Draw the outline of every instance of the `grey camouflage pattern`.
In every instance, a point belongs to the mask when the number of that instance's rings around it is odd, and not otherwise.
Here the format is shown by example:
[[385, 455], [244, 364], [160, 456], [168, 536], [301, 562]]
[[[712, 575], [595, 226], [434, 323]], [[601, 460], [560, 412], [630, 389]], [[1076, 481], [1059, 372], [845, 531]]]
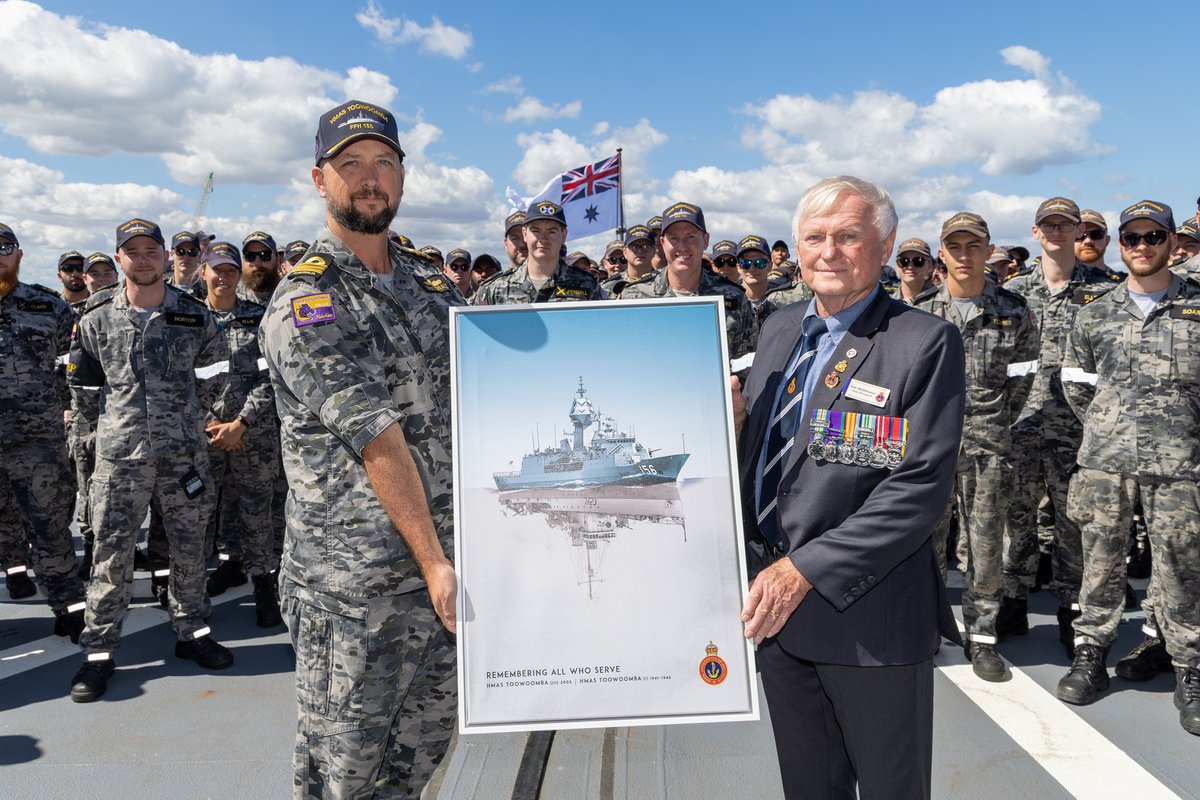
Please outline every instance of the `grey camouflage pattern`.
[[[736, 359], [756, 350], [758, 330], [755, 311], [742, 289], [722, 276], [707, 270], [701, 270], [697, 296], [722, 296], [724, 300], [727, 345], [730, 359]], [[668, 272], [665, 268], [626, 286], [620, 296], [621, 300], [662, 298], [680, 296], [669, 286]]]
[[600, 300], [605, 299], [605, 295], [594, 277], [568, 266], [564, 261], [560, 261], [554, 273], [542, 289], [537, 289], [529, 279], [526, 265], [503, 271], [486, 280], [478, 288], [471, 301], [471, 305], [516, 304]]

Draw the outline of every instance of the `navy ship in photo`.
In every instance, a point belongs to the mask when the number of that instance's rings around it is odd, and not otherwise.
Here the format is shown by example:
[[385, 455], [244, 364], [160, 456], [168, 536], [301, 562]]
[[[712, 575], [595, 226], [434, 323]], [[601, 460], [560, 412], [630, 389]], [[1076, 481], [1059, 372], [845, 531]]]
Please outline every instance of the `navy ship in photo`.
[[[571, 488], [589, 486], [623, 485], [642, 486], [676, 481], [690, 454], [685, 453], [657, 456], [629, 435], [618, 430], [610, 417], [602, 417], [587, 397], [582, 377], [569, 414], [574, 426], [573, 439], [563, 438], [558, 447], [548, 447], [523, 456], [520, 470], [493, 473], [497, 489], [504, 491], [535, 488]], [[588, 444], [584, 445], [584, 432], [593, 425], [597, 426]]]

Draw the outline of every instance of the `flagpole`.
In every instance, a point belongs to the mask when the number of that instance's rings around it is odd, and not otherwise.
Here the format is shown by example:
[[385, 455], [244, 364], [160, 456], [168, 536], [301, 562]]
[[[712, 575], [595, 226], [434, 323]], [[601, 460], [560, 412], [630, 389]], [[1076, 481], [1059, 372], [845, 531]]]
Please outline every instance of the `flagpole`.
[[617, 147], [618, 173], [619, 179], [618, 183], [619, 191], [619, 213], [617, 235], [619, 238], [623, 238], [625, 232], [623, 202], [623, 186], [622, 159], [622, 148]]

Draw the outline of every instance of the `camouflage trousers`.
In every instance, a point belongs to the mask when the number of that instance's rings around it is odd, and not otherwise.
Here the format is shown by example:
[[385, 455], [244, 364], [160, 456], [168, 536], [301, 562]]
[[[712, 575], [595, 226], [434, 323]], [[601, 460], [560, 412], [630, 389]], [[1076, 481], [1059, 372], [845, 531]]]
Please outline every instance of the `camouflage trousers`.
[[48, 599], [48, 603], [56, 614], [65, 613], [83, 601], [83, 586], [76, 574], [76, 555], [70, 527], [70, 518], [75, 491], [75, 483], [64, 443], [60, 441], [41, 441], [14, 445], [5, 444], [0, 455], [0, 552], [3, 556], [5, 572], [22, 570], [31, 564]]
[[[963, 455], [959, 457], [954, 490], [949, 501], [952, 508], [957, 511], [959, 530], [956, 555], [963, 578], [962, 606], [964, 622], [969, 640], [992, 644], [996, 642], [995, 621], [1001, 602], [1001, 574], [1005, 525], [1013, 480], [1013, 474], [1007, 458], [993, 454]], [[934, 533], [934, 540], [942, 542], [943, 562], [950, 515], [948, 511]]]
[[269, 574], [279, 568], [279, 556], [275, 553], [273, 500], [279, 460], [279, 437], [272, 425], [258, 429], [252, 429], [244, 435], [245, 450], [229, 454], [210, 446], [208, 450], [213, 478], [217, 489], [217, 506], [208, 526], [206, 553], [212, 552], [214, 542], [221, 556], [245, 562], [247, 573], [253, 576]]
[[85, 543], [90, 543], [95, 539], [90, 523], [88, 492], [88, 484], [95, 465], [95, 434], [92, 430], [85, 434], [78, 434], [72, 427], [68, 432], [68, 452], [74, 465], [77, 488], [75, 503], [76, 512], [75, 517], [81, 537]]
[[[177, 457], [154, 460], [109, 460], [98, 456], [89, 489], [92, 522], [95, 534], [93, 573], [87, 592], [86, 627], [79, 643], [86, 654], [112, 653], [119, 643], [121, 627], [131, 596], [134, 550], [141, 523], [152, 500], [157, 501], [162, 511], [165, 534], [170, 547], [169, 608], [173, 628], [180, 641], [207, 634], [211, 605], [206, 589], [205, 532], [215, 496], [206, 458]], [[182, 480], [193, 468], [203, 481], [204, 491], [194, 498], [188, 498]]]
[[294, 763], [294, 798], [417, 798], [446, 752], [457, 719], [456, 641], [436, 617], [426, 589], [400, 595], [365, 599], [351, 599], [313, 591], [285, 578], [281, 585], [282, 608], [296, 652], [296, 679], [299, 715]]
[[1072, 479], [1068, 511], [1083, 530], [1085, 565], [1080, 599], [1081, 615], [1074, 623], [1076, 642], [1107, 646], [1114, 640], [1124, 608], [1127, 551], [1135, 497], [1139, 487], [1153, 556], [1153, 592], [1149, 594], [1151, 611], [1176, 666], [1200, 667], [1200, 485], [1193, 481], [1139, 479], [1135, 477], [1081, 468]]
[[1079, 528], [1066, 511], [1070, 478], [1075, 466], [1078, 447], [1072, 441], [1045, 439], [1040, 426], [1030, 429], [1014, 429], [1011, 463], [1014, 474], [1013, 494], [1008, 510], [1003, 555], [1002, 589], [1005, 596], [1017, 599], [1025, 599], [1034, 584], [1040, 552], [1038, 538], [1038, 507], [1044, 497], [1048, 497], [1054, 511], [1055, 527], [1055, 544], [1052, 563], [1053, 573], [1052, 587], [1058, 592], [1059, 605], [1066, 607], [1077, 603], [1082, 572], [1082, 547]]

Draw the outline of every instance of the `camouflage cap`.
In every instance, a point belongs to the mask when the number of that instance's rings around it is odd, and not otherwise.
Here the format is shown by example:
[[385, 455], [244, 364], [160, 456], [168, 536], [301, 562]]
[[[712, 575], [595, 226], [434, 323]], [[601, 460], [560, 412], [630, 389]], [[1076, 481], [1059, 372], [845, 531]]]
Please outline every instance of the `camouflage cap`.
[[526, 225], [539, 220], [551, 220], [559, 223], [566, 227], [566, 223], [565, 214], [561, 206], [549, 201], [540, 201], [532, 203], [526, 211], [526, 218], [522, 224]]
[[918, 252], [928, 257], [932, 258], [932, 252], [928, 243], [924, 240], [919, 238], [914, 237], [903, 241], [897, 249], [897, 255], [907, 252]]
[[240, 271], [242, 267], [241, 251], [234, 244], [227, 242], [212, 242], [203, 255], [203, 263], [208, 266], [213, 267], [224, 264], [233, 265]]
[[198, 246], [200, 242], [199, 235], [188, 231], [181, 231], [173, 235], [170, 246], [172, 250], [181, 244], [190, 243]]
[[58, 259], [58, 267], [61, 268], [63, 264], [69, 261], [78, 261], [83, 262], [84, 258], [83, 254], [77, 251], [71, 250], [73, 251], [68, 251], [61, 254]]
[[243, 251], [249, 244], [255, 243], [259, 243], [263, 245], [274, 254], [278, 249], [276, 243], [272, 236], [262, 231], [257, 230], [246, 236], [243, 241], [242, 246]]
[[451, 264], [459, 260], [464, 260], [469, 264], [472, 260], [471, 254], [466, 250], [461, 248], [457, 248], [447, 252], [444, 259], [446, 264]]
[[713, 245], [711, 249], [712, 257], [715, 258], [724, 255], [731, 255], [736, 257], [738, 253], [738, 244], [730, 240], [721, 240]]
[[111, 257], [105, 253], [97, 251], [87, 257], [84, 264], [84, 272], [87, 273], [91, 268], [97, 264], [104, 263], [116, 271], [117, 268]]
[[629, 245], [637, 241], [642, 240], [653, 241], [654, 237], [654, 233], [648, 226], [642, 225], [635, 225], [627, 230], [624, 237], [624, 244]]
[[135, 218], [116, 226], [116, 246], [118, 250], [130, 240], [139, 236], [145, 236], [151, 238], [160, 245], [165, 247], [165, 241], [158, 224], [139, 218]]
[[1171, 206], [1165, 204], [1147, 200], [1143, 200], [1130, 206], [1121, 212], [1118, 231], [1123, 229], [1129, 222], [1140, 219], [1147, 219], [1169, 231], [1174, 231], [1175, 227]]
[[987, 258], [985, 263], [989, 265], [994, 265], [1000, 263], [1012, 261], [1012, 257], [1004, 248], [1000, 248], [995, 251]]
[[1096, 225], [1106, 231], [1108, 230], [1107, 222], [1101, 213], [1091, 209], [1085, 209], [1080, 212], [1080, 218], [1079, 220], [1081, 224], [1091, 224]]
[[0, 223], [0, 237], [9, 241], [15, 245], [19, 245], [18, 239], [10, 226]]
[[369, 138], [381, 141], [393, 148], [402, 160], [405, 154], [398, 141], [398, 132], [395, 119], [389, 111], [377, 106], [352, 100], [328, 111], [321, 116], [315, 141], [315, 159], [317, 164], [335, 155], [351, 143], [362, 138]]
[[311, 246], [308, 242], [301, 240], [295, 240], [285, 245], [285, 258], [291, 259], [291, 258], [304, 255]]
[[984, 239], [990, 239], [990, 232], [986, 223], [981, 216], [968, 212], [959, 212], [944, 222], [941, 231], [940, 238], [943, 242], [949, 235], [958, 232], [965, 232]]
[[526, 212], [521, 210], [516, 210], [511, 213], [505, 218], [504, 225], [504, 233], [507, 234], [512, 228], [520, 226], [524, 224], [526, 220]]
[[1194, 221], [1190, 221], [1179, 226], [1176, 230], [1177, 236], [1187, 237], [1200, 242], [1200, 228], [1198, 228]]
[[1080, 210], [1076, 203], [1069, 199], [1061, 197], [1053, 197], [1040, 204], [1035, 214], [1035, 226], [1048, 217], [1053, 216], [1062, 216], [1075, 223], [1080, 222]]
[[701, 208], [695, 204], [684, 202], [677, 202], [665, 209], [662, 215], [662, 227], [664, 231], [672, 225], [681, 222], [690, 223], [703, 232], [707, 233], [703, 212]]
[[766, 241], [763, 237], [755, 235], [748, 235], [739, 241], [737, 247], [737, 255], [739, 258], [748, 252], [756, 250], [762, 252], [766, 257], [770, 252]]

